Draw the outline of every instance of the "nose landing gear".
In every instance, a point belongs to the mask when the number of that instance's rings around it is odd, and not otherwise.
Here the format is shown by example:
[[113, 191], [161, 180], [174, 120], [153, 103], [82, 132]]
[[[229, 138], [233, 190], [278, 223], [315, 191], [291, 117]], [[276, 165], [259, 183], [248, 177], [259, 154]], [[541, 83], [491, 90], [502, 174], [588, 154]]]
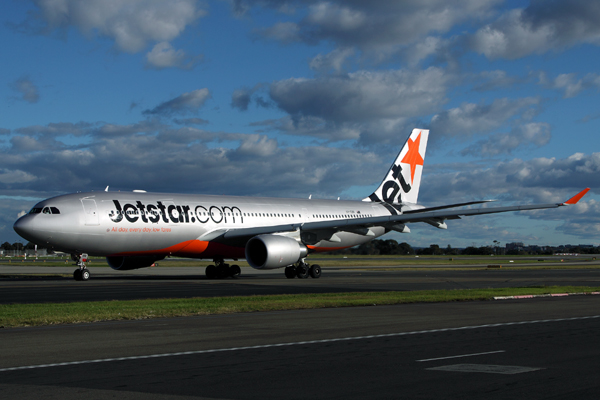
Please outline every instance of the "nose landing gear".
[[75, 261], [78, 268], [74, 271], [73, 276], [76, 281], [87, 281], [90, 277], [90, 273], [87, 268], [86, 263], [88, 260], [88, 254], [85, 253], [79, 254], [72, 253], [71, 256], [72, 260]]

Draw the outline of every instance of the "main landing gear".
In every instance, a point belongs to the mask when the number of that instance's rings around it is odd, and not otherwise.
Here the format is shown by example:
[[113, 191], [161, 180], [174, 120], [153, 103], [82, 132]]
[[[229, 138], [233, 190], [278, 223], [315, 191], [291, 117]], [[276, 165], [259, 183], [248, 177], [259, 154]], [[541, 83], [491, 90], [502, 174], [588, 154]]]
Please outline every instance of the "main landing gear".
[[292, 279], [296, 277], [303, 279], [310, 277], [317, 279], [321, 276], [321, 267], [316, 264], [310, 265], [306, 263], [305, 259], [301, 259], [296, 265], [292, 265], [285, 268], [285, 275], [288, 279]]
[[90, 273], [85, 264], [88, 260], [88, 255], [84, 253], [82, 254], [71, 254], [72, 261], [75, 261], [78, 268], [74, 271], [73, 276], [75, 280], [80, 281], [87, 281], [90, 277]]
[[232, 265], [226, 264], [222, 258], [212, 260], [216, 265], [210, 265], [206, 267], [205, 274], [208, 279], [223, 279], [229, 277], [235, 278], [239, 277], [241, 273], [241, 268], [237, 265]]

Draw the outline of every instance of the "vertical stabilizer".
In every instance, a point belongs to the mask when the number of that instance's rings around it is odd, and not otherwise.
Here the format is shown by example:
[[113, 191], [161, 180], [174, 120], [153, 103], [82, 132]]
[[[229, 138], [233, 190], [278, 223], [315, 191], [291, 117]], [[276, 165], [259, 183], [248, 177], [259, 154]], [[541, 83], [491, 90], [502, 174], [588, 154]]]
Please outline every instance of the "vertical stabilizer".
[[419, 190], [429, 132], [429, 130], [419, 129], [414, 129], [388, 172], [385, 178], [375, 192], [363, 201], [372, 201], [390, 203], [417, 203], [418, 194]]

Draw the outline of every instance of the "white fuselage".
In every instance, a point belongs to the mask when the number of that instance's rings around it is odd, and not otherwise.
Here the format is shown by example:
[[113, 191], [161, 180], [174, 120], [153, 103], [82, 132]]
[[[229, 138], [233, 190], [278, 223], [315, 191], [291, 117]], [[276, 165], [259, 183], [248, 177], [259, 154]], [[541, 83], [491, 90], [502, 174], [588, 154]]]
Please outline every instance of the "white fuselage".
[[[245, 241], [219, 240], [221, 235], [227, 231], [285, 225], [299, 227], [308, 222], [343, 220], [391, 215], [384, 206], [370, 202], [200, 195], [171, 194], [136, 192], [91, 192], [59, 196], [38, 203], [29, 214], [25, 215], [15, 223], [15, 229], [27, 239], [38, 244], [43, 244], [61, 251], [103, 256], [163, 254], [199, 258], [227, 257], [243, 258]], [[302, 238], [311, 251], [326, 251], [354, 246], [365, 242], [386, 233], [386, 228], [373, 226], [368, 235], [346, 232], [337, 232], [333, 237], [325, 231]], [[60, 213], [34, 212], [52, 207]], [[295, 235], [291, 228], [289, 235]]]

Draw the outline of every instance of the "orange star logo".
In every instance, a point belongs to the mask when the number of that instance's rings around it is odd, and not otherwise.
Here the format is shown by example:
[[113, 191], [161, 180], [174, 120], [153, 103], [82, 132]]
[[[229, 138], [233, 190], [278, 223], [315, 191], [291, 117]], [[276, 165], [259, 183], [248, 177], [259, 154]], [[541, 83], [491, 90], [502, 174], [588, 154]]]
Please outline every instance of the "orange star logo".
[[411, 185], [414, 180], [415, 170], [416, 172], [416, 166], [419, 165], [423, 166], [424, 160], [419, 152], [421, 134], [420, 132], [415, 141], [409, 138], [408, 141], [409, 150], [401, 161], [403, 163], [410, 164], [411, 180]]

